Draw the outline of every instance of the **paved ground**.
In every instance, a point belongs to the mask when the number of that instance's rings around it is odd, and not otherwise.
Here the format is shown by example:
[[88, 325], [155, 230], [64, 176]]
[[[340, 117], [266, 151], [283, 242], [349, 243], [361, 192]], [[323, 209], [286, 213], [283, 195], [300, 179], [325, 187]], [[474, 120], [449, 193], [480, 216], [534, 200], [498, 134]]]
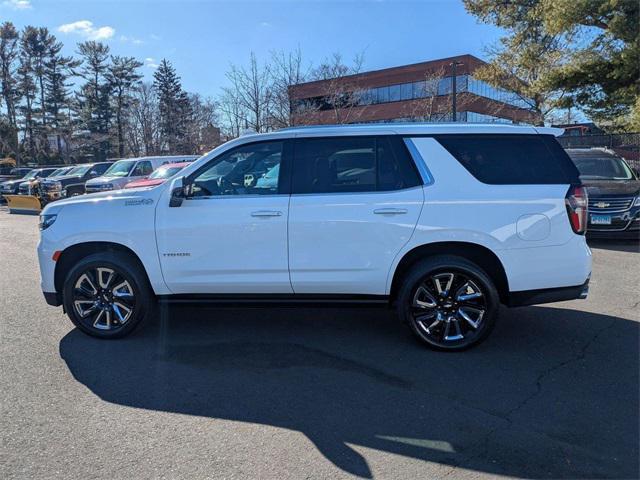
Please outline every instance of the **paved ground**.
[[462, 354], [434, 353], [419, 346], [391, 312], [383, 310], [339, 309], [223, 310], [181, 307], [159, 312], [157, 320], [133, 336], [120, 342], [98, 342], [76, 331], [60, 310], [46, 305], [39, 290], [36, 253], [37, 218], [11, 215], [0, 209], [0, 478], [307, 478], [373, 477], [378, 478], [475, 478], [495, 476], [573, 478], [638, 478], [639, 416], [639, 288], [640, 255], [633, 245], [599, 245], [594, 249], [595, 267], [590, 300], [505, 311], [491, 338], [480, 347]]

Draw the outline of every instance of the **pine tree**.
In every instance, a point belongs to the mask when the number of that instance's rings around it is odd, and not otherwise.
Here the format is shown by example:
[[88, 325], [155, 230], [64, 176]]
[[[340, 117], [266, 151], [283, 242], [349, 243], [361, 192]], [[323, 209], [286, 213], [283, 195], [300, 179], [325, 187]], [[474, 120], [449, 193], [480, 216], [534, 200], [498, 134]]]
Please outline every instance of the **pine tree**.
[[107, 78], [113, 93], [113, 101], [115, 112], [118, 149], [118, 156], [122, 158], [125, 154], [124, 130], [126, 110], [130, 107], [131, 101], [131, 92], [137, 85], [143, 76], [136, 71], [144, 64], [131, 57], [112, 56]]
[[18, 133], [16, 106], [19, 96], [17, 86], [17, 61], [19, 53], [19, 36], [17, 30], [11, 22], [5, 22], [0, 27], [0, 93], [6, 112], [7, 120], [3, 128], [7, 136], [6, 147], [12, 153], [19, 156]]
[[81, 56], [83, 61], [80, 75], [86, 82], [81, 86], [76, 98], [76, 111], [79, 121], [79, 126], [83, 133], [84, 140], [83, 149], [90, 151], [96, 161], [105, 160], [109, 154], [111, 146], [109, 129], [112, 113], [109, 100], [111, 88], [106, 76], [109, 68], [109, 47], [99, 42], [93, 41], [89, 41], [78, 44], [78, 52]]
[[160, 130], [165, 140], [168, 153], [180, 153], [181, 143], [185, 135], [184, 128], [185, 116], [188, 112], [188, 99], [186, 94], [182, 89], [180, 78], [171, 64], [164, 58], [154, 74], [154, 88], [156, 89], [158, 97], [160, 114]]
[[36, 128], [34, 116], [35, 104], [37, 93], [37, 86], [35, 80], [34, 58], [36, 54], [37, 38], [37, 29], [31, 26], [27, 26], [23, 31], [20, 40], [19, 66], [18, 69], [18, 90], [23, 101], [17, 106], [23, 119], [24, 138], [23, 141], [27, 156], [31, 160], [35, 159], [37, 155], [36, 136]]
[[50, 126], [50, 130], [56, 137], [56, 152], [58, 159], [62, 159], [63, 155], [63, 144], [62, 139], [70, 134], [70, 125], [69, 116], [64, 112], [69, 110], [71, 104], [70, 89], [72, 85], [69, 81], [70, 77], [74, 75], [74, 69], [78, 67], [81, 62], [70, 57], [65, 57], [60, 54], [63, 46], [58, 42], [54, 42], [49, 48], [45, 64], [44, 75], [45, 81], [44, 86], [46, 94], [46, 112]]

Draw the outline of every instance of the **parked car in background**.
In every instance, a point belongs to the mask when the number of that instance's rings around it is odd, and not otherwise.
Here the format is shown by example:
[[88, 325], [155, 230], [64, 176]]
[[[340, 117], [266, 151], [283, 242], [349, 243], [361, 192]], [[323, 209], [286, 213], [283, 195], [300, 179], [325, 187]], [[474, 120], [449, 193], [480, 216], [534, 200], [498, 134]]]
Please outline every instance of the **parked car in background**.
[[575, 166], [553, 136], [562, 130], [523, 126], [420, 124], [408, 125], [370, 125], [292, 128], [266, 134], [244, 136], [226, 143], [186, 167], [171, 180], [155, 188], [119, 190], [56, 202], [47, 206], [40, 216], [41, 239], [38, 248], [43, 293], [48, 304], [61, 306], [80, 331], [105, 339], [125, 336], [154, 311], [154, 301], [201, 301], [271, 305], [278, 302], [300, 304], [369, 303], [397, 308], [398, 316], [426, 346], [444, 350], [461, 350], [480, 343], [493, 329], [501, 304], [516, 306], [586, 298], [591, 272], [591, 253], [584, 239], [588, 203]]
[[47, 203], [62, 198], [80, 195], [85, 193], [85, 184], [88, 180], [101, 176], [113, 163], [111, 162], [94, 163], [77, 165], [64, 175], [56, 178], [43, 181], [40, 185], [43, 203]]
[[17, 167], [10, 170], [10, 176], [14, 177], [15, 179], [24, 178], [27, 174], [33, 170], [33, 168], [31, 167]]
[[128, 183], [148, 177], [155, 170], [161, 166], [168, 163], [175, 163], [192, 159], [197, 158], [197, 156], [161, 156], [157, 157], [144, 157], [128, 159], [123, 159], [116, 162], [101, 176], [88, 181], [86, 185], [86, 193], [91, 193], [122, 189]]
[[567, 152], [579, 170], [581, 180], [587, 189], [589, 198], [589, 214], [587, 235], [591, 238], [607, 238], [640, 240], [640, 181], [637, 175], [627, 163], [613, 151], [603, 148], [587, 148], [585, 149], [566, 149]]
[[[30, 169], [21, 177], [11, 180], [3, 182], [0, 186], [0, 193], [3, 195], [17, 195], [19, 192], [19, 185], [24, 182], [44, 176], [45, 177], [54, 170], [39, 168], [34, 169]], [[18, 175], [21, 173], [25, 172], [25, 169], [14, 169]]]
[[18, 186], [18, 194], [23, 195], [30, 195], [33, 187], [38, 182], [45, 178], [49, 177], [60, 168], [56, 167], [50, 167], [48, 168], [43, 168], [39, 169], [39, 174], [34, 177], [21, 182]]
[[[24, 195], [41, 195], [41, 182], [45, 179], [40, 178], [29, 182], [24, 182], [20, 184], [19, 190], [19, 194]], [[50, 180], [56, 179], [65, 175], [72, 170], [75, 166], [58, 167], [46, 178]]]
[[184, 168], [190, 164], [190, 162], [182, 162], [178, 163], [171, 163], [163, 165], [155, 170], [146, 178], [127, 183], [124, 188], [136, 188], [157, 186], [163, 183], [172, 177]]

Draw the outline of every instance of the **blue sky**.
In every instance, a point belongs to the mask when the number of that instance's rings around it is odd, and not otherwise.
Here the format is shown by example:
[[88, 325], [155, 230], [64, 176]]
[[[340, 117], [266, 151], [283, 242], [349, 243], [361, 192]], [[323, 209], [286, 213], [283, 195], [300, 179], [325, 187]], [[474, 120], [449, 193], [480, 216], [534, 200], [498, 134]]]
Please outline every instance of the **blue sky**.
[[75, 51], [75, 43], [87, 39], [98, 39], [108, 44], [114, 54], [133, 56], [145, 62], [144, 72], [150, 80], [155, 64], [162, 58], [170, 59], [182, 78], [185, 90], [215, 97], [226, 83], [225, 74], [231, 63], [244, 64], [252, 50], [259, 59], [267, 59], [270, 51], [300, 48], [307, 63], [317, 64], [333, 52], [341, 52], [346, 60], [364, 50], [364, 69], [371, 70], [466, 53], [484, 58], [484, 48], [497, 40], [501, 32], [493, 27], [477, 23], [458, 0], [365, 0], [355, 1], [285, 0], [273, 1], [119, 0], [0, 0], [0, 22], [10, 20], [19, 28], [29, 24], [48, 27], [64, 44], [69, 53]]

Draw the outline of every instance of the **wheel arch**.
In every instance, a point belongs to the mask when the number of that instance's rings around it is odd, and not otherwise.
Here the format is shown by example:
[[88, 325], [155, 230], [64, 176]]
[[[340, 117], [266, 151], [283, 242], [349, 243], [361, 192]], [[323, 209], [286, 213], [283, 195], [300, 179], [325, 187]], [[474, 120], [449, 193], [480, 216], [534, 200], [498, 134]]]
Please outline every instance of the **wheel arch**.
[[509, 296], [509, 288], [508, 279], [503, 264], [495, 253], [486, 247], [476, 243], [457, 241], [446, 241], [444, 242], [437, 242], [416, 246], [405, 254], [398, 263], [394, 271], [390, 289], [390, 301], [395, 302], [402, 279], [414, 264], [425, 258], [437, 255], [456, 255], [473, 262], [485, 271], [495, 283], [501, 303], [506, 303]]
[[108, 252], [118, 252], [123, 253], [129, 256], [145, 274], [148, 282], [150, 277], [139, 256], [130, 248], [122, 244], [116, 242], [94, 241], [89, 242], [85, 242], [72, 245], [64, 249], [57, 260], [54, 275], [54, 281], [55, 289], [58, 295], [62, 295], [64, 281], [70, 269], [80, 260], [92, 254]]

